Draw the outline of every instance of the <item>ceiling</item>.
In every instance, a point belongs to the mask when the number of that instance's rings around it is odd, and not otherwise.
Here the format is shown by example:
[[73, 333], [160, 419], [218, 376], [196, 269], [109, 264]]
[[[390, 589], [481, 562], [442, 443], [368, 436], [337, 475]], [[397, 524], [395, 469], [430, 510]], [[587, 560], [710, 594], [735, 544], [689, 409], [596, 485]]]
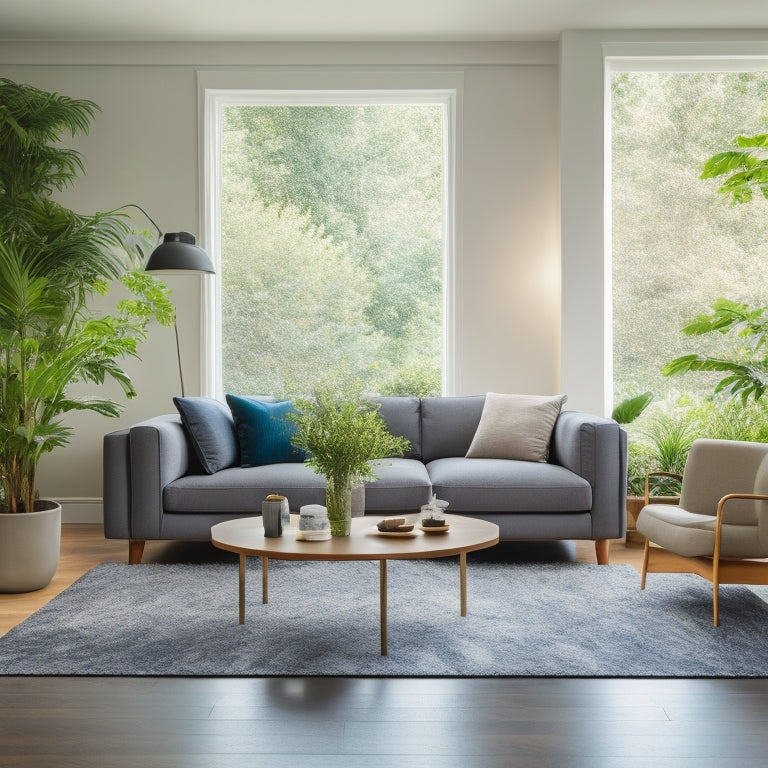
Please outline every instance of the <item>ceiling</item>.
[[0, 40], [85, 41], [455, 41], [556, 40], [563, 29], [626, 29], [687, 28], [710, 29], [768, 28], [768, 0], [542, 0], [132, 0], [126, 3], [110, 0], [0, 0]]

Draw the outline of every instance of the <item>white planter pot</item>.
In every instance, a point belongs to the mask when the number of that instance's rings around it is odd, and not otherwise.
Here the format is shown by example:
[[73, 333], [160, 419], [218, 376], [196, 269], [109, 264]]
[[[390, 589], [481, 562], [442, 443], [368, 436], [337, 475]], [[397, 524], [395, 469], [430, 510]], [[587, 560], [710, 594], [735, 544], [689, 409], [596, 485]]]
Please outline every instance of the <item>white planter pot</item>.
[[0, 514], [0, 593], [18, 593], [38, 590], [48, 585], [56, 572], [59, 558], [61, 530], [61, 506], [51, 501], [40, 501], [37, 505], [50, 507], [28, 513]]

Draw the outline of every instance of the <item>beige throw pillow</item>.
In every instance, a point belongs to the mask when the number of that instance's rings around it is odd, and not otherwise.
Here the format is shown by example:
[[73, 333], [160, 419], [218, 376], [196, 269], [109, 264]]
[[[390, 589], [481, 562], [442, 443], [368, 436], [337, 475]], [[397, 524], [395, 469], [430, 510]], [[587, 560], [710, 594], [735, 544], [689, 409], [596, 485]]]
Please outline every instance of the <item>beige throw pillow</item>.
[[466, 457], [471, 458], [499, 458], [543, 462], [547, 461], [552, 430], [567, 396], [563, 395], [556, 396], [512, 395], [488, 392], [486, 398], [480, 421]]

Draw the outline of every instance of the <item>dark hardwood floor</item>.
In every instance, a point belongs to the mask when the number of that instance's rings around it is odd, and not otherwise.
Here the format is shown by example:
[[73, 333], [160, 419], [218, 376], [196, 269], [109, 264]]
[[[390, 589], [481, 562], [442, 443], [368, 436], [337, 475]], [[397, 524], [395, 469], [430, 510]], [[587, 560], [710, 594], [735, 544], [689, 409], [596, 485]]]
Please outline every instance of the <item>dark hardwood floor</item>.
[[0, 766], [104, 768], [135, 766], [221, 768], [235, 766], [326, 768], [351, 765], [369, 768], [475, 768], [559, 766], [575, 767], [743, 766], [745, 761], [765, 766], [768, 743], [768, 684], [763, 680], [746, 680], [440, 679], [275, 678], [271, 679], [3, 678], [0, 699]]
[[[570, 768], [657, 768], [665, 766], [743, 766], [745, 761], [768, 765], [768, 680], [533, 679], [207, 678], [43, 678], [0, 677], [0, 767], [91, 768], [223, 768], [233, 766], [324, 768], [359, 766], [366, 768], [529, 768], [563, 766]], [[68, 525], [62, 549], [64, 571], [52, 592], [98, 561], [126, 558], [127, 546], [104, 541], [98, 528]], [[13, 614], [14, 623], [35, 610], [35, 603], [0, 595], [0, 615]], [[168, 560], [190, 555], [177, 545], [149, 544], [147, 559]], [[594, 561], [594, 549], [582, 544], [554, 551], [552, 556]], [[611, 561], [639, 564], [639, 550], [614, 543]], [[511, 557], [526, 557], [527, 547], [520, 545], [508, 550]]]

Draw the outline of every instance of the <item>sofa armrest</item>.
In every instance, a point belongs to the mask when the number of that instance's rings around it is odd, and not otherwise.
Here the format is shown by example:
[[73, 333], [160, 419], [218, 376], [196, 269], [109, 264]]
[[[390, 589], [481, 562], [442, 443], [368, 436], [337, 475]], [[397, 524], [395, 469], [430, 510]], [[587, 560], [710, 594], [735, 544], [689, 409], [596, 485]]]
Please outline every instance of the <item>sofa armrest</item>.
[[163, 492], [166, 485], [187, 473], [190, 467], [191, 455], [187, 437], [179, 416], [165, 414], [131, 426], [129, 432], [130, 480], [130, 513], [129, 539], [149, 539], [161, 537], [161, 525], [163, 510]]
[[574, 411], [563, 411], [558, 418], [553, 431], [550, 460], [574, 472], [588, 481], [592, 489], [592, 539], [621, 538], [626, 532], [627, 443], [627, 433], [614, 420]]
[[122, 429], [106, 434], [103, 441], [103, 516], [105, 537], [109, 538], [130, 539], [130, 462], [129, 429]]

